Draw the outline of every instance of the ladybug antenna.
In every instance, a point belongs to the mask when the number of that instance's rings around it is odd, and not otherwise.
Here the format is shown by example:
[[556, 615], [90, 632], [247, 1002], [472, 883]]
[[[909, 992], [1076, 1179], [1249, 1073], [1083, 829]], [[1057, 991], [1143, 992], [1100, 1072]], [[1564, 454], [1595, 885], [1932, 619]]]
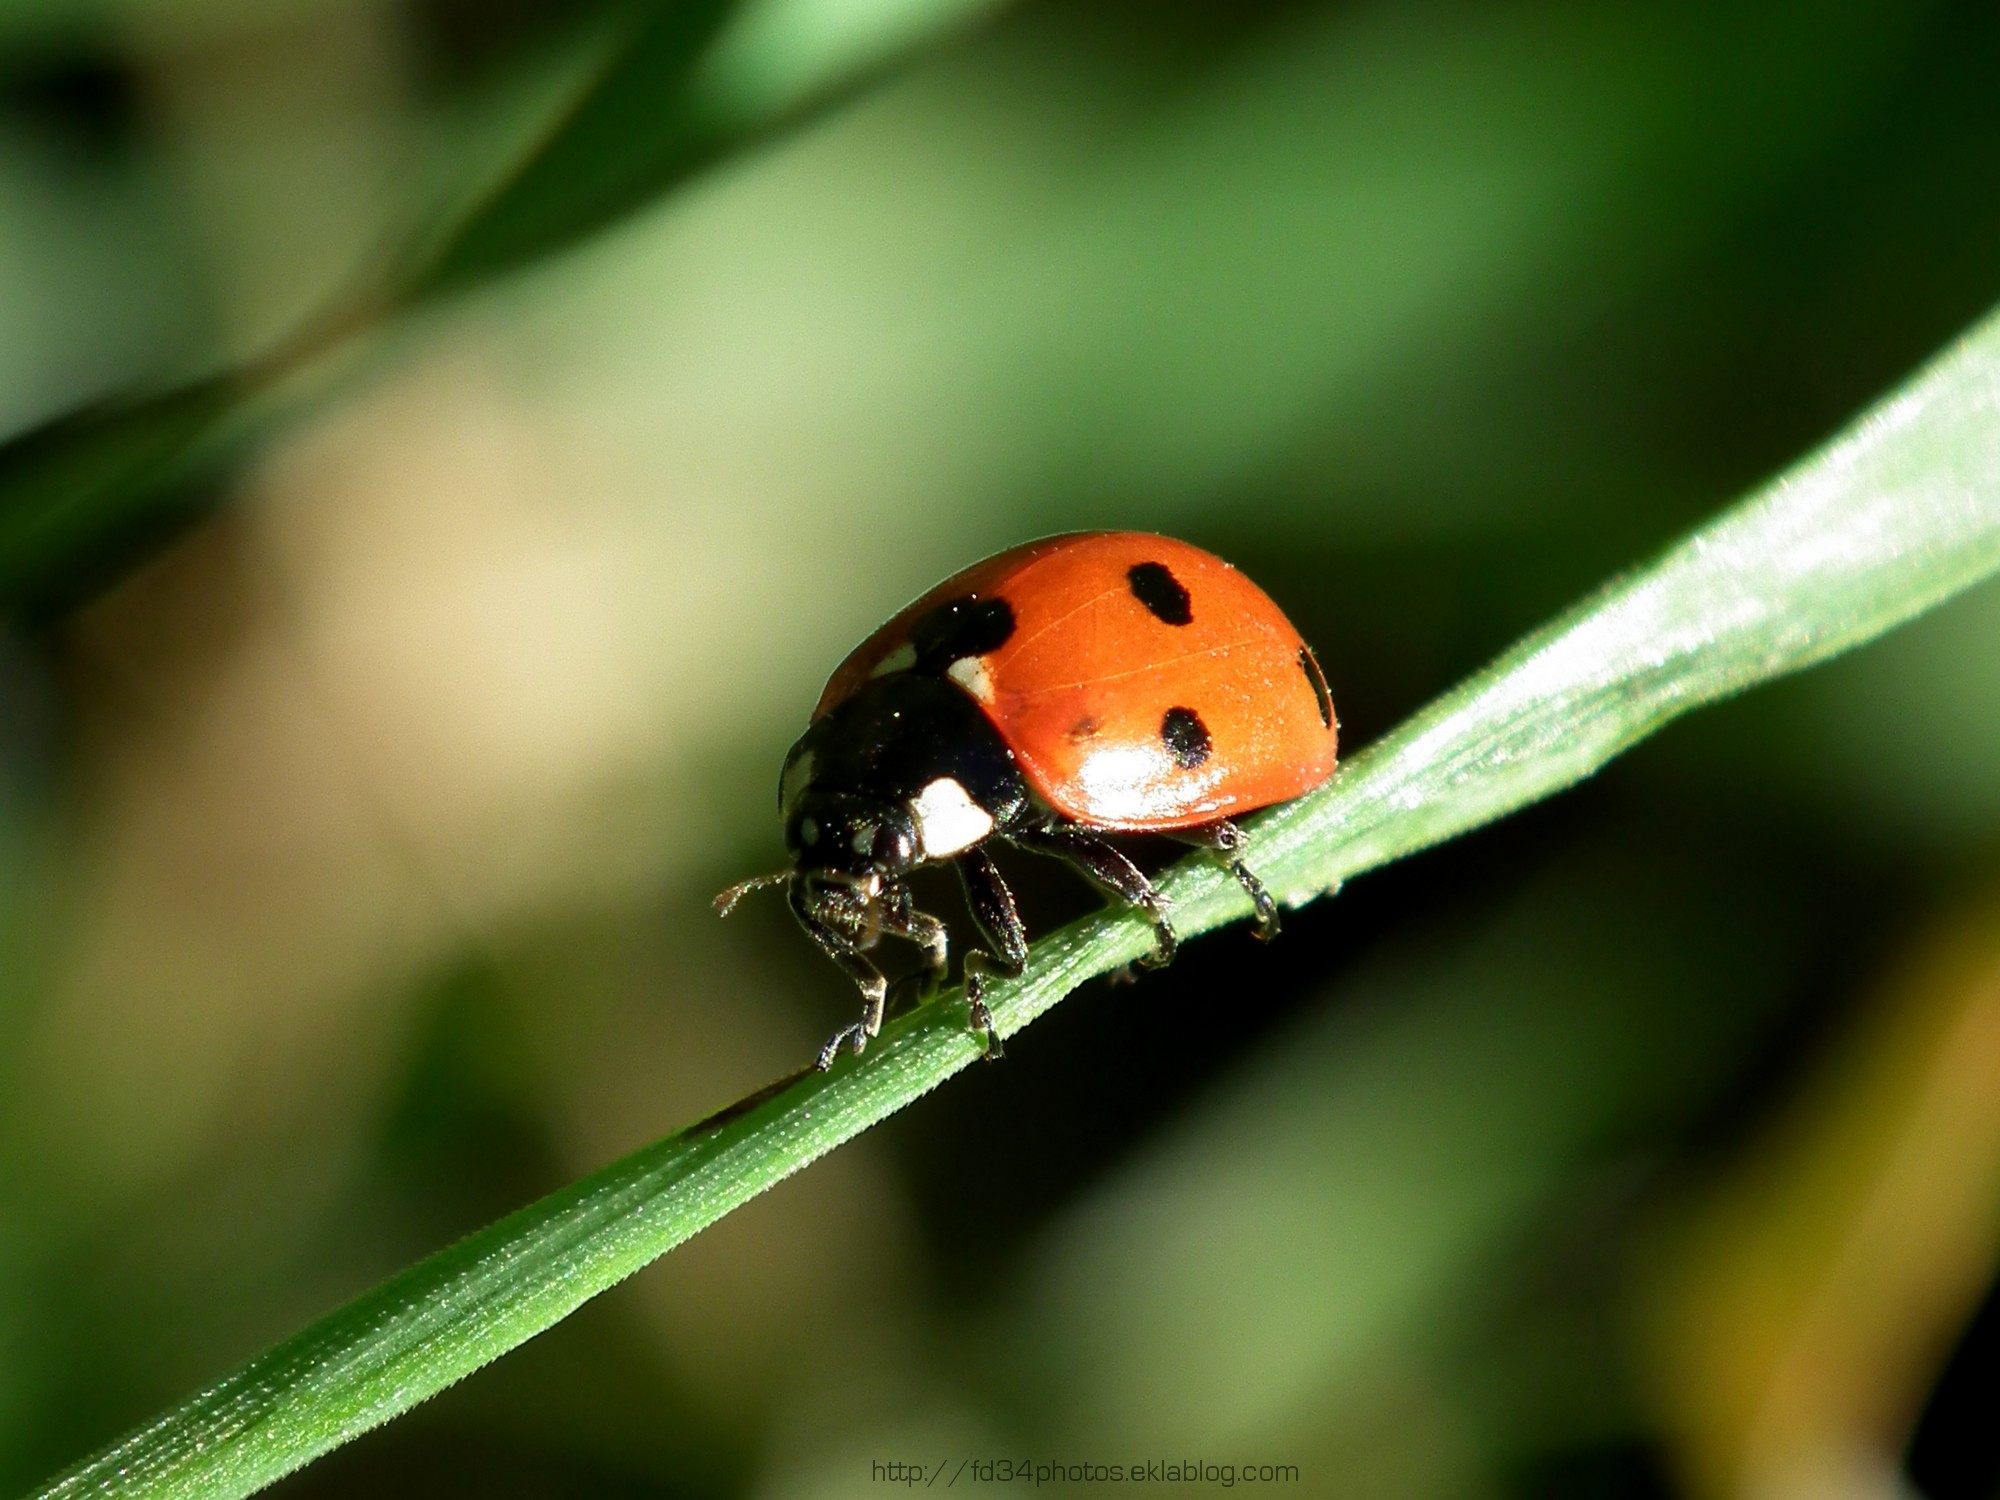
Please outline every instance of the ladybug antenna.
[[795, 871], [789, 869], [782, 871], [753, 877], [731, 886], [714, 898], [713, 905], [720, 916], [728, 917], [744, 896], [758, 889], [785, 884], [793, 878]]

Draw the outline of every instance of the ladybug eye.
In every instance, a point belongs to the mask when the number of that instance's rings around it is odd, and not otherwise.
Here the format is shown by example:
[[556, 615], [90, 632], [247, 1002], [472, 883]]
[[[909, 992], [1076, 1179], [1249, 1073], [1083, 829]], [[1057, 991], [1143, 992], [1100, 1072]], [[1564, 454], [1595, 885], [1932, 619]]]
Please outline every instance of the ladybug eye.
[[779, 800], [781, 812], [790, 815], [815, 777], [816, 761], [812, 751], [796, 751], [785, 765], [781, 779]]

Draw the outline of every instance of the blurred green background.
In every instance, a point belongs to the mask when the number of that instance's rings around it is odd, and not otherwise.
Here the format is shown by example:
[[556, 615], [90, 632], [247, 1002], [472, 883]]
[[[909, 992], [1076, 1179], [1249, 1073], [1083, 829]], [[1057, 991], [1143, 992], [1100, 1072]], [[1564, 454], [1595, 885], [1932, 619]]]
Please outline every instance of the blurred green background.
[[[0, 1490], [30, 1485], [430, 1249], [801, 1064], [853, 1000], [773, 900], [718, 924], [707, 897], [780, 858], [772, 785], [825, 673], [869, 627], [949, 570], [1030, 535], [1096, 525], [1166, 530], [1223, 553], [1265, 584], [1319, 649], [1351, 747], [1364, 744], [1540, 620], [1803, 452], [2000, 298], [2000, 11], [1975, 3], [1674, 5], [767, 0], [646, 7], [462, 0], [17, 1], [0, 15]], [[1990, 585], [1853, 658], [1676, 726], [1579, 790], [1298, 912], [1269, 952], [1232, 930], [1132, 988], [1091, 987], [982, 1067], [722, 1223], [499, 1365], [281, 1485], [288, 1494], [835, 1496], [885, 1493], [875, 1463], [974, 1459], [1298, 1465], [1289, 1493], [1398, 1496], [1989, 1497], [1999, 1494], [2000, 1010], [2000, 593]], [[854, 24], [887, 41], [853, 85], [792, 99], [773, 79]], [[1018, 870], [1037, 931], [1090, 906], [1062, 872]]]

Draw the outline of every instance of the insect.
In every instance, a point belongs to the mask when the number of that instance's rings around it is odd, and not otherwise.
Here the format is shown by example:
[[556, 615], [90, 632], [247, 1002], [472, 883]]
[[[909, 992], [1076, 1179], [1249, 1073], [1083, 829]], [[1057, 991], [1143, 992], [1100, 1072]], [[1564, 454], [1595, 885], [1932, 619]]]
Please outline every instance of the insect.
[[817, 1065], [827, 1070], [845, 1045], [858, 1055], [880, 1030], [889, 986], [870, 953], [885, 936], [923, 948], [927, 988], [943, 978], [949, 949], [944, 922], [917, 908], [906, 878], [921, 866], [952, 864], [986, 946], [966, 952], [963, 974], [971, 1024], [997, 1056], [1000, 1045], [983, 992], [987, 975], [1018, 976], [1028, 958], [1025, 928], [989, 848], [995, 840], [1066, 861], [1107, 895], [1144, 913], [1156, 934], [1149, 967], [1168, 963], [1178, 946], [1167, 905], [1153, 883], [1106, 834], [1160, 832], [1223, 858], [1254, 904], [1259, 937], [1276, 935], [1277, 903], [1238, 855], [1245, 839], [1233, 816], [1294, 797], [1324, 782], [1335, 770], [1337, 725], [1327, 684], [1311, 651], [1271, 599], [1231, 565], [1185, 542], [1139, 532], [1085, 532], [1047, 538], [1000, 553], [958, 573], [896, 614], [840, 663], [783, 766], [779, 794], [789, 868], [733, 886], [716, 900], [725, 915], [752, 888], [783, 883], [799, 924], [861, 989], [862, 1016], [827, 1039]]

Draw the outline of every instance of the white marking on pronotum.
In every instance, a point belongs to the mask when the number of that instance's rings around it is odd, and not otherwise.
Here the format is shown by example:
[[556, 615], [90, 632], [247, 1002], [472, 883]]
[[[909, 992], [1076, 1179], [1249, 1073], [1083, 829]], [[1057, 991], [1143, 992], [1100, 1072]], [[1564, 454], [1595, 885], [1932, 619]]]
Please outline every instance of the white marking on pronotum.
[[812, 779], [815, 768], [813, 752], [807, 751], [788, 764], [782, 773], [780, 793], [781, 815], [788, 817]]
[[994, 827], [993, 817], [976, 803], [957, 780], [947, 777], [931, 781], [909, 803], [926, 859], [942, 859], [970, 848], [988, 835]]
[[878, 678], [907, 670], [914, 665], [917, 659], [917, 651], [913, 643], [904, 642], [879, 660], [871, 669], [869, 675], [871, 679]]
[[982, 704], [991, 704], [994, 698], [993, 686], [983, 658], [976, 656], [966, 656], [953, 661], [947, 669], [946, 675]]

